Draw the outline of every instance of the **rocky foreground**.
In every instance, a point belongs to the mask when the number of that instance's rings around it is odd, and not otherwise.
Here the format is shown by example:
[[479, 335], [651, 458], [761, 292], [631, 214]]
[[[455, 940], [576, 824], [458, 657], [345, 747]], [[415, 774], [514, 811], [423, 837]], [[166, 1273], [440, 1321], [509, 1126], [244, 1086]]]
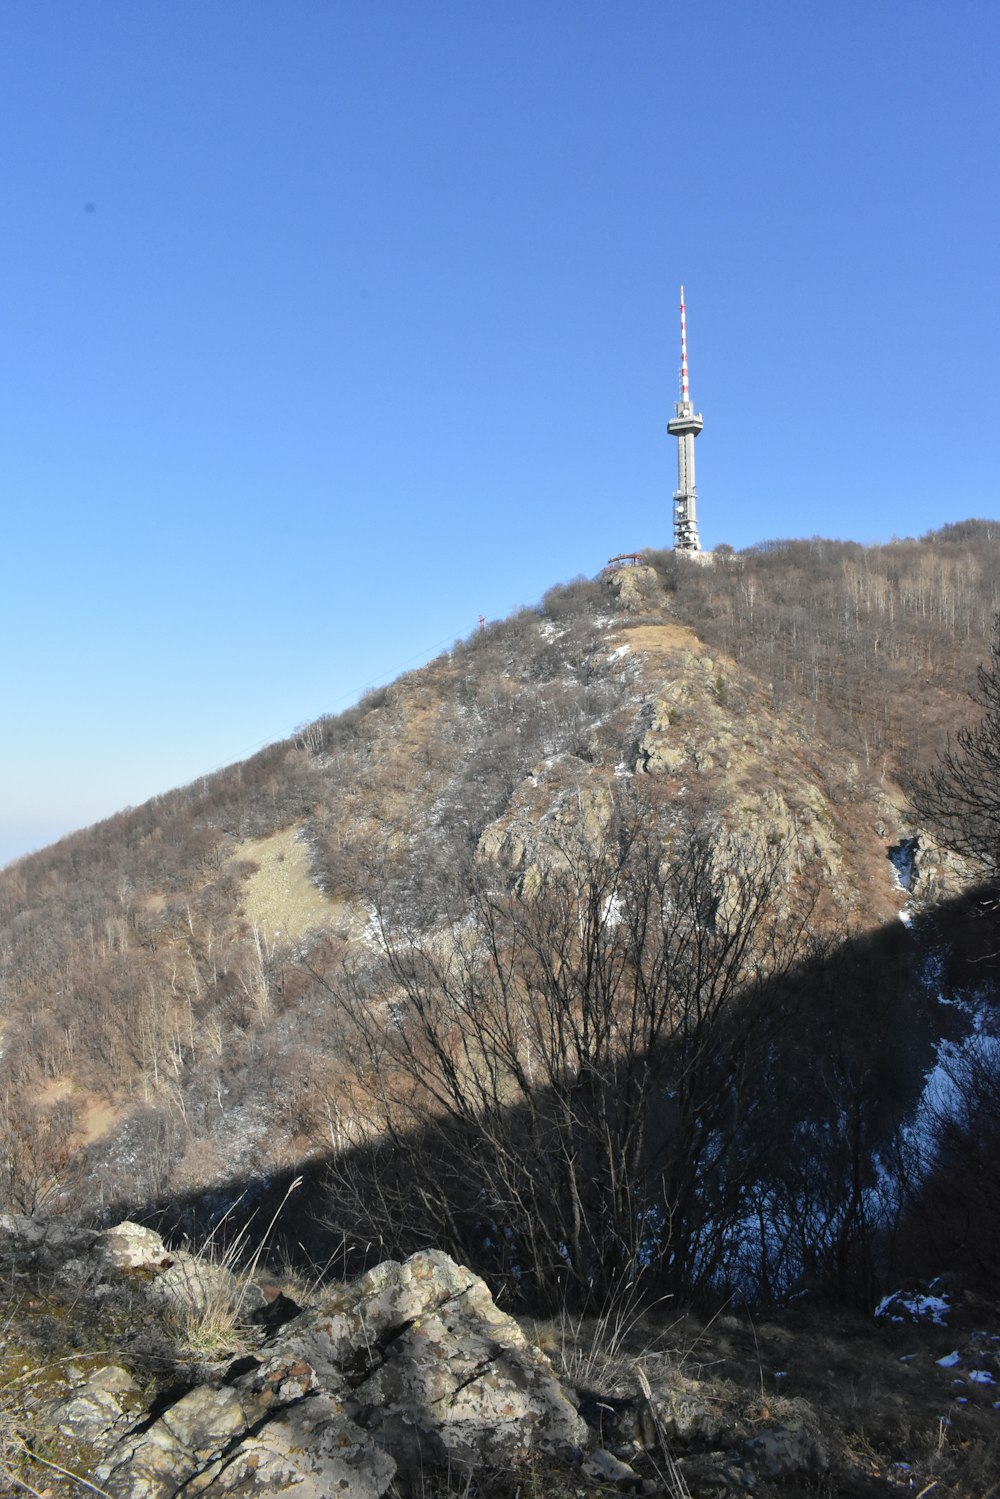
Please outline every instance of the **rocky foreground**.
[[117, 1499], [281, 1495], [310, 1499], [427, 1495], [591, 1496], [605, 1493], [806, 1495], [951, 1494], [982, 1498], [1000, 1485], [1000, 1342], [996, 1310], [950, 1296], [898, 1298], [883, 1309], [882, 1322], [827, 1326], [818, 1311], [753, 1324], [730, 1314], [709, 1325], [634, 1314], [627, 1303], [593, 1323], [522, 1324], [496, 1307], [484, 1281], [436, 1251], [381, 1264], [350, 1284], [294, 1294], [201, 1256], [168, 1249], [156, 1233], [129, 1222], [99, 1233], [64, 1221], [1, 1216], [0, 1257], [4, 1300], [0, 1362], [0, 1493], [58, 1496], [96, 1492]]

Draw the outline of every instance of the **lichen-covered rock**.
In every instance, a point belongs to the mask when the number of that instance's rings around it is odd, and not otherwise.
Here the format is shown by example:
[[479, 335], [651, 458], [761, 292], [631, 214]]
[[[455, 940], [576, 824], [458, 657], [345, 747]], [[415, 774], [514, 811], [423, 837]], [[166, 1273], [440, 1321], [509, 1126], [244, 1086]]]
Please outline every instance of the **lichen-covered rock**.
[[711, 1400], [699, 1381], [688, 1378], [675, 1370], [666, 1384], [652, 1391], [650, 1402], [658, 1427], [669, 1440], [687, 1444], [696, 1442], [705, 1445], [714, 1445], [722, 1439], [727, 1429], [727, 1418], [717, 1403]]
[[362, 1424], [404, 1467], [438, 1458], [459, 1472], [530, 1449], [549, 1451], [582, 1446], [586, 1427], [558, 1380], [547, 1357], [530, 1343], [516, 1322], [497, 1309], [484, 1282], [439, 1251], [416, 1253], [403, 1264], [386, 1261], [316, 1311], [295, 1320], [275, 1346], [278, 1353], [307, 1362], [322, 1388], [347, 1389]]
[[814, 1415], [804, 1402], [794, 1402], [799, 1408], [783, 1423], [761, 1430], [744, 1444], [744, 1453], [758, 1472], [772, 1478], [785, 1478], [797, 1473], [825, 1471], [828, 1465], [828, 1454]]
[[0, 1213], [0, 1243], [6, 1255], [36, 1250], [44, 1241], [47, 1229], [46, 1223], [25, 1215], [5, 1213]]
[[652, 566], [640, 563], [624, 565], [615, 569], [607, 574], [607, 583], [612, 592], [616, 595], [619, 607], [626, 613], [642, 612], [650, 607], [650, 602], [658, 592], [657, 574]]
[[158, 1272], [170, 1264], [173, 1257], [158, 1233], [133, 1221], [125, 1221], [100, 1234], [100, 1247], [101, 1255], [109, 1266], [117, 1270], [135, 1270]]
[[100, 1448], [112, 1440], [126, 1428], [141, 1398], [141, 1392], [134, 1378], [122, 1367], [111, 1364], [98, 1369], [76, 1388], [68, 1399], [55, 1403], [45, 1414], [45, 1423], [74, 1442]]
[[16, 1270], [30, 1267], [43, 1271], [57, 1270], [74, 1256], [88, 1254], [98, 1236], [96, 1232], [76, 1224], [72, 1219], [55, 1217], [50, 1218], [13, 1214], [0, 1214], [0, 1264], [6, 1269]]
[[582, 1447], [587, 1429], [542, 1352], [530, 1343], [517, 1323], [497, 1309], [484, 1282], [440, 1252], [428, 1251], [401, 1263], [386, 1262], [286, 1326], [264, 1356], [239, 1362], [222, 1388], [204, 1385], [187, 1392], [145, 1429], [122, 1437], [96, 1474], [112, 1499], [166, 1499], [188, 1485], [199, 1494], [270, 1495], [292, 1490], [299, 1499], [349, 1492], [353, 1499], [380, 1499], [398, 1472], [402, 1483], [436, 1463], [462, 1473], [530, 1451], [553, 1452]]
[[297, 1499], [326, 1499], [342, 1495], [350, 1499], [379, 1499], [388, 1491], [397, 1470], [393, 1458], [373, 1443], [367, 1433], [351, 1421], [336, 1398], [321, 1395], [288, 1408], [281, 1420], [268, 1423], [258, 1434], [248, 1435], [234, 1454], [218, 1462], [198, 1486], [198, 1491], [208, 1499], [226, 1494], [231, 1499], [253, 1499], [291, 1494]]
[[324, 1499], [333, 1494], [349, 1494], [352, 1499], [380, 1499], [392, 1481], [397, 1466], [350, 1417], [340, 1399], [321, 1392], [303, 1401], [304, 1388], [285, 1385], [281, 1391], [252, 1391], [202, 1386], [188, 1392], [143, 1432], [121, 1441], [96, 1474], [111, 1499], [167, 1499], [183, 1490], [210, 1496], [225, 1494], [243, 1499], [294, 1492], [296, 1499]]
[[581, 1466], [581, 1471], [584, 1476], [606, 1483], [611, 1483], [624, 1490], [634, 1490], [639, 1488], [640, 1480], [634, 1469], [603, 1448], [597, 1448], [588, 1454]]
[[253, 1417], [236, 1390], [201, 1386], [187, 1392], [144, 1432], [123, 1438], [96, 1471], [98, 1481], [114, 1499], [170, 1499], [192, 1478], [208, 1469], [248, 1431]]

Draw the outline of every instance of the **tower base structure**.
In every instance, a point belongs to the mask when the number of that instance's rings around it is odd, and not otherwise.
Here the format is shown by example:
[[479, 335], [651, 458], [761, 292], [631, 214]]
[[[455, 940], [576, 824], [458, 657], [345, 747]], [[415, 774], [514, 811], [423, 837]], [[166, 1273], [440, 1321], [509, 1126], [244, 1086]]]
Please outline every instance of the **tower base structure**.
[[700, 414], [695, 413], [690, 400], [676, 403], [676, 416], [668, 423], [667, 432], [678, 439], [678, 486], [673, 495], [674, 529], [674, 548], [679, 551], [700, 552], [700, 545], [697, 522], [697, 495], [694, 474], [694, 440], [703, 428], [703, 420]]

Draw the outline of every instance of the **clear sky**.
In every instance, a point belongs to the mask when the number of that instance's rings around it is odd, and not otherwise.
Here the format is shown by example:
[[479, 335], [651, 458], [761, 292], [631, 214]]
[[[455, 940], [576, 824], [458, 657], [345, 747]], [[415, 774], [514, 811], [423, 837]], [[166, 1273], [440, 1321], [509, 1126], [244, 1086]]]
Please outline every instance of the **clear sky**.
[[0, 240], [0, 481], [5, 509], [0, 584], [5, 662], [0, 787], [0, 861], [234, 760], [435, 654], [474, 629], [626, 550], [671, 543], [676, 444], [664, 432], [678, 390], [678, 284], [686, 283], [692, 396], [706, 423], [696, 448], [702, 545], [817, 533], [874, 542], [997, 511], [1000, 464], [1000, 4], [992, 0], [214, 0], [6, 0], [0, 7], [0, 116], [5, 151]]

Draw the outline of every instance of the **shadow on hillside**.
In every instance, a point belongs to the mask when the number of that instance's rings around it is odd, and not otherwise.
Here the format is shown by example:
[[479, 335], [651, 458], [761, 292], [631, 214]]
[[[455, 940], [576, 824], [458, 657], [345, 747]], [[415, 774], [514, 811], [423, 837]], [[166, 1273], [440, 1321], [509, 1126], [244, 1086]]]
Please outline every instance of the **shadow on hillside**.
[[[712, 1211], [731, 1213], [720, 1240], [734, 1261], [703, 1281], [671, 1281], [670, 1213], [651, 1212], [649, 1261], [664, 1272], [649, 1279], [655, 1291], [761, 1301], [785, 1296], [794, 1286], [868, 1304], [892, 1276], [958, 1271], [983, 1284], [1000, 1231], [1000, 1117], [980, 1122], [987, 1147], [963, 1157], [967, 1142], [954, 1137], [947, 1162], [918, 1181], [905, 1127], [921, 1098], [942, 1041], [959, 1043], [975, 1028], [968, 996], [984, 1007], [995, 1003], [1000, 980], [1000, 925], [994, 893], [983, 889], [942, 905], [907, 928], [899, 921], [841, 944], [755, 996], [756, 1015], [777, 1017], [753, 1098], [730, 1115], [735, 1142], [720, 1142], [715, 1158], [746, 1174], [734, 1196], [708, 1166], [692, 1182], [699, 1233], [710, 1235]], [[393, 1146], [382, 1141], [306, 1160], [263, 1179], [236, 1177], [207, 1191], [144, 1202], [121, 1200], [101, 1214], [104, 1224], [129, 1217], [154, 1226], [171, 1242], [211, 1243], [219, 1253], [241, 1237], [272, 1271], [347, 1278], [380, 1261], [427, 1247], [446, 1248], [515, 1301], [545, 1305], [519, 1275], [517, 1237], [490, 1193], [489, 1164], [467, 1126], [431, 1122]], [[447, 1227], [410, 1175], [415, 1160], [433, 1162], [454, 1193]], [[686, 1141], [670, 1140], [671, 1112], [649, 1119], [648, 1191], [655, 1202], [658, 1151], [683, 1157]], [[511, 1105], [506, 1138], [517, 1141], [527, 1105]], [[747, 1254], [745, 1235], [756, 1236], [756, 1249]]]

